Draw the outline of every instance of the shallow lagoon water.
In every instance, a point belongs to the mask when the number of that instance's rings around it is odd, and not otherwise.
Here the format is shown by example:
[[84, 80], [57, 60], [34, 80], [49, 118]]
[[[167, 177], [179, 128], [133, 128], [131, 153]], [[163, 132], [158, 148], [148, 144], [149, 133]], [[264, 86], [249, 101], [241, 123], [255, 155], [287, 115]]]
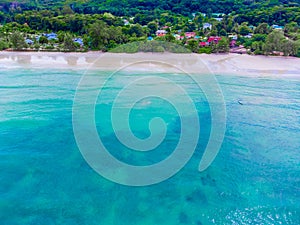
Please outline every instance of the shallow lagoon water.
[[[227, 111], [227, 129], [222, 147], [216, 159], [208, 169], [200, 173], [198, 167], [209, 133], [210, 116], [207, 102], [203, 94], [191, 83], [182, 76], [175, 77], [193, 98], [198, 111], [201, 124], [201, 137], [193, 157], [179, 173], [164, 182], [146, 187], [130, 187], [117, 184], [103, 178], [90, 168], [81, 155], [74, 138], [72, 124], [72, 105], [77, 85], [82, 75], [82, 71], [33, 69], [0, 69], [0, 155], [0, 216], [1, 224], [197, 224], [300, 224], [300, 79], [292, 78], [276, 78], [218, 75], [217, 79], [223, 92]], [[132, 153], [118, 142], [110, 125], [109, 115], [112, 101], [115, 95], [126, 82], [129, 75], [124, 74], [115, 78], [105, 89], [96, 106], [96, 120], [98, 131], [106, 145], [114, 156], [126, 162], [138, 165], [144, 165], [160, 161], [172, 152], [179, 134], [178, 116], [172, 107], [163, 100], [152, 98], [139, 103], [132, 111], [133, 122], [132, 129], [136, 136], [143, 138], [148, 136], [147, 121], [154, 116], [159, 116], [165, 119], [168, 125], [167, 139], [155, 150], [147, 155]], [[170, 74], [158, 74], [164, 77], [174, 76]]]

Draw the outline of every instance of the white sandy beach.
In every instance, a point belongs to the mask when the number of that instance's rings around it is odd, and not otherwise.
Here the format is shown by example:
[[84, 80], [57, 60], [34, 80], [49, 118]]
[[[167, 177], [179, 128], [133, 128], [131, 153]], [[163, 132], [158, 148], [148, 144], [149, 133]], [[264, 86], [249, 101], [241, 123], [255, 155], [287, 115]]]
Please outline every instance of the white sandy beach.
[[178, 71], [182, 71], [192, 73], [205, 73], [210, 72], [216, 74], [227, 74], [243, 76], [287, 76], [300, 77], [300, 58], [288, 57], [260, 56], [256, 56], [232, 54], [213, 54], [209, 55], [203, 54], [184, 54], [162, 53], [143, 53], [129, 54], [92, 52], [82, 53], [37, 52], [8, 52], [2, 51], [0, 54], [0, 68], [50, 68], [56, 69], [65, 68], [79, 70], [77, 69], [85, 70], [90, 68], [102, 70], [117, 70], [124, 67], [132, 70], [155, 71], [169, 72]]

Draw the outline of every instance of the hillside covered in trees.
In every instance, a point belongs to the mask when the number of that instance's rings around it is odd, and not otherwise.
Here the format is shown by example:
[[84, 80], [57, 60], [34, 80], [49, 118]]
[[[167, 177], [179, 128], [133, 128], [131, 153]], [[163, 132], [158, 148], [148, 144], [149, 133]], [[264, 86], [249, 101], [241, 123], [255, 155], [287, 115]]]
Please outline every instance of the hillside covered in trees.
[[[300, 0], [159, 0], [155, 1], [151, 0], [77, 0], [73, 1], [67, 0], [41, 0], [37, 1], [23, 0], [18, 0], [13, 2], [25, 10], [42, 10], [40, 9], [55, 10], [69, 4], [74, 12], [79, 13], [91, 14], [109, 12], [117, 16], [133, 16], [138, 13], [146, 13], [150, 11], [166, 11], [187, 16], [192, 12], [202, 12], [206, 13], [213, 12], [222, 12], [226, 14], [233, 13], [242, 14], [244, 15], [258, 9], [262, 10], [276, 6], [293, 7], [300, 5]], [[4, 0], [1, 0], [0, 3], [4, 10], [8, 11], [12, 1]]]
[[[234, 52], [247, 52], [251, 54], [276, 54], [299, 56], [300, 40], [300, 0], [223, 0], [219, 1], [213, 0], [172, 0], [168, 1], [164, 0], [155, 1], [151, 0], [87, 0], [71, 1], [46, 0], [34, 1], [24, 0], [14, 1], [0, 0], [0, 50], [9, 48], [22, 50], [26, 49], [39, 50], [72, 51], [100, 50], [106, 51], [123, 44], [139, 41], [156, 51], [162, 51], [167, 49], [155, 48], [152, 40], [172, 42], [186, 47], [194, 52], [201, 53], [227, 52], [232, 50]], [[132, 44], [130, 49], [125, 51], [134, 52], [140, 48]]]

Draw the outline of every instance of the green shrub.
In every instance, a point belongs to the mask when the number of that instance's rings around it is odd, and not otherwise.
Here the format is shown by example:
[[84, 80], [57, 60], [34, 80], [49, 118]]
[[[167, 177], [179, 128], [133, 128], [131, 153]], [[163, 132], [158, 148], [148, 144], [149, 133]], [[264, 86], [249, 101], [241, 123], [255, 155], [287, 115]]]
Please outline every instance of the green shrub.
[[210, 54], [212, 53], [212, 49], [209, 47], [201, 47], [198, 52], [198, 53], [203, 54], [201, 53]]
[[166, 50], [161, 46], [156, 46], [153, 48], [153, 52], [163, 52]]
[[9, 46], [7, 42], [2, 40], [0, 40], [0, 50], [4, 50], [8, 48], [9, 48]]
[[52, 45], [47, 45], [45, 48], [45, 49], [50, 50], [54, 49], [54, 46]]

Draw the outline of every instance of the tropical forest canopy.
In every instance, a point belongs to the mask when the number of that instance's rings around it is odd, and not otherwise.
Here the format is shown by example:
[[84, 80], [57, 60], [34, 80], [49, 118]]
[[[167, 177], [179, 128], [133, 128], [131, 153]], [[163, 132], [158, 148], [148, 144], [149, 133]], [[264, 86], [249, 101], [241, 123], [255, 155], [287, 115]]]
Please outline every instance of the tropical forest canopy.
[[[153, 40], [172, 42], [187, 47], [192, 51], [200, 53], [223, 52], [228, 52], [230, 47], [244, 45], [248, 53], [261, 54], [273, 54], [273, 52], [282, 52], [286, 55], [300, 56], [300, 0], [156, 0], [79, 0], [75, 1], [65, 0], [18, 0], [14, 1], [0, 0], [0, 50], [9, 48], [18, 49], [25, 49], [29, 47], [33, 49], [52, 49], [56, 50], [65, 49], [72, 51], [77, 49], [92, 50], [101, 50], [105, 51], [126, 43], [132, 43], [136, 41], [146, 41], [142, 48], [156, 48], [154, 42], [149, 45], [149, 40]], [[134, 52], [138, 47], [132, 44], [129, 51]], [[156, 32], [162, 29], [166, 31], [162, 36]], [[52, 32], [56, 32], [54, 37], [45, 36]], [[221, 36], [214, 41], [209, 37]], [[191, 36], [185, 32], [193, 32]]]
[[[211, 13], [212, 12], [221, 12], [227, 14], [231, 13], [235, 14], [252, 15], [256, 10], [264, 11], [268, 9], [272, 10], [276, 10], [279, 6], [283, 11], [277, 14], [283, 14], [287, 11], [282, 7], [300, 7], [300, 0], [79, 0], [75, 1], [65, 0], [37, 0], [33, 1], [27, 0], [18, 0], [13, 2], [25, 10], [42, 10], [40, 9], [55, 10], [61, 8], [65, 5], [70, 5], [74, 12], [79, 13], [91, 14], [109, 12], [117, 16], [133, 16], [139, 13], [143, 13], [147, 14], [151, 11], [162, 12], [162, 11], [175, 13], [187, 16], [195, 12]], [[9, 11], [10, 6], [12, 1], [2, 0], [0, 2], [3, 11]], [[278, 7], [277, 8], [269, 9], [274, 7]]]

